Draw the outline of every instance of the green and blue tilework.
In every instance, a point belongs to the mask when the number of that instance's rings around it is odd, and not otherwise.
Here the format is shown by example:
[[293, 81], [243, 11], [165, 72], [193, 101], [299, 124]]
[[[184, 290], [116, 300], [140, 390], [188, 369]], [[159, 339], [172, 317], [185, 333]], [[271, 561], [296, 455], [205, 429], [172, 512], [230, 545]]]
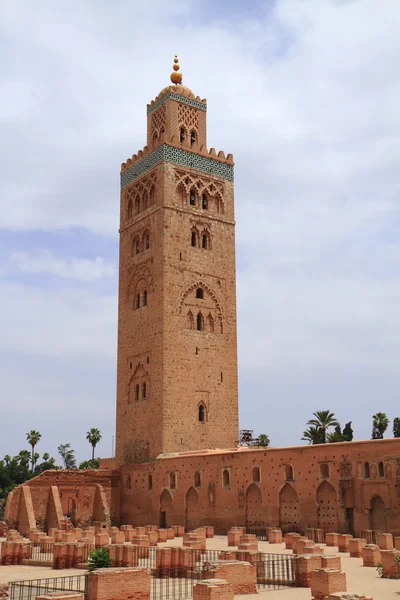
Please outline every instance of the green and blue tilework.
[[201, 102], [173, 93], [167, 94], [156, 103], [151, 106], [147, 109], [147, 114], [151, 113], [157, 109], [169, 99], [172, 99], [177, 101], [199, 109], [206, 111], [207, 109], [207, 105]]
[[163, 161], [167, 161], [187, 167], [195, 169], [204, 173], [217, 176], [227, 180], [233, 181], [234, 177], [234, 169], [233, 165], [226, 164], [212, 158], [201, 156], [192, 152], [164, 144], [150, 154], [131, 166], [121, 174], [121, 190], [140, 176], [154, 167]]

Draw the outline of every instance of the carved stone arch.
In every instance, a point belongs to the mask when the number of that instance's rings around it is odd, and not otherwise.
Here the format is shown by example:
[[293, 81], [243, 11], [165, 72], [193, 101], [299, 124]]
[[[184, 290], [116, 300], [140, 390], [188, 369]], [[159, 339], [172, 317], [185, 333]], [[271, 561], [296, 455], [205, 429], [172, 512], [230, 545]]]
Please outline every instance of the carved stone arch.
[[173, 500], [171, 494], [165, 487], [160, 496], [160, 528], [166, 528], [172, 524], [172, 514]]
[[246, 502], [246, 527], [253, 527], [262, 526], [264, 522], [263, 508], [262, 493], [259, 487], [255, 483], [251, 483], [246, 490], [246, 494], [245, 498]]
[[207, 291], [210, 295], [216, 307], [218, 318], [222, 323], [223, 313], [221, 304], [217, 296], [212, 288], [206, 283], [201, 279], [200, 279], [193, 283], [182, 293], [180, 301], [178, 306], [178, 310], [179, 314], [181, 314], [184, 303], [189, 294], [193, 292], [198, 288], [202, 288]]
[[139, 287], [139, 283], [143, 284], [145, 289], [149, 292], [153, 292], [153, 278], [151, 270], [147, 263], [145, 263], [140, 265], [135, 269], [128, 287], [128, 298], [133, 300], [136, 296], [137, 291]]
[[337, 531], [338, 527], [337, 495], [336, 491], [332, 485], [327, 481], [325, 480], [318, 486], [316, 494], [316, 499], [318, 507], [317, 509], [318, 517], [318, 527], [325, 532], [333, 532]]
[[376, 494], [371, 497], [370, 504], [370, 528], [378, 532], [387, 532], [387, 523], [385, 505], [383, 498], [378, 494]]
[[295, 527], [297, 527], [300, 521], [300, 510], [298, 494], [290, 483], [285, 483], [280, 490], [279, 495], [279, 507], [280, 527], [286, 532]]
[[186, 493], [186, 530], [190, 530], [194, 529], [199, 526], [199, 499], [197, 491], [192, 485]]

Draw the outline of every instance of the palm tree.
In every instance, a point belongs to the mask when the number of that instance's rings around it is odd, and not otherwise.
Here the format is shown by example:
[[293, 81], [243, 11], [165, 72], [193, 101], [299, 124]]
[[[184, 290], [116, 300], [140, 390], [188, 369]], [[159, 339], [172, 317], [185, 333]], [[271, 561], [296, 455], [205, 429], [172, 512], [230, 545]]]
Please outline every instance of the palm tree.
[[28, 443], [30, 444], [32, 449], [31, 452], [31, 458], [32, 472], [34, 471], [35, 461], [35, 456], [34, 451], [35, 447], [40, 440], [41, 439], [41, 435], [38, 431], [34, 430], [32, 430], [26, 434]]
[[322, 443], [322, 438], [321, 429], [317, 426], [310, 426], [308, 429], [303, 432], [303, 435], [302, 440], [306, 441], [310, 444], [318, 444]]
[[86, 438], [92, 446], [92, 460], [94, 460], [95, 446], [96, 448], [97, 443], [101, 440], [102, 436], [100, 430], [96, 428], [91, 428], [87, 433]]
[[326, 433], [328, 428], [334, 426], [334, 427], [340, 425], [335, 416], [335, 415], [328, 410], [324, 410], [322, 411], [317, 411], [313, 414], [315, 418], [308, 421], [307, 425], [318, 427], [321, 431], [321, 443], [326, 443]]
[[71, 448], [70, 443], [66, 443], [68, 444], [62, 444], [58, 447], [58, 451], [63, 460], [65, 469], [69, 469], [76, 468], [76, 466], [75, 451]]
[[373, 417], [373, 426], [372, 439], [383, 439], [384, 433], [388, 427], [390, 421], [386, 414], [381, 412], [377, 412]]
[[270, 440], [268, 435], [264, 434], [260, 434], [257, 440], [259, 448], [260, 447], [268, 447], [270, 443]]

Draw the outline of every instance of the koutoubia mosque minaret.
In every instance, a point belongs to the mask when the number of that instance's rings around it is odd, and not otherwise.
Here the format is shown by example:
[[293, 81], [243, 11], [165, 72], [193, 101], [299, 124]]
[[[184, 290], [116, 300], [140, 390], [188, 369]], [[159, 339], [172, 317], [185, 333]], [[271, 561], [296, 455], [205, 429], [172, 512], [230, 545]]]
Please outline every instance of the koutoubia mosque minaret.
[[170, 82], [147, 107], [147, 145], [121, 165], [120, 244], [118, 336], [116, 456], [118, 463], [151, 461], [159, 454], [234, 447], [238, 437], [238, 405], [234, 197], [234, 165], [232, 155], [207, 149], [207, 103], [183, 85], [176, 56]]

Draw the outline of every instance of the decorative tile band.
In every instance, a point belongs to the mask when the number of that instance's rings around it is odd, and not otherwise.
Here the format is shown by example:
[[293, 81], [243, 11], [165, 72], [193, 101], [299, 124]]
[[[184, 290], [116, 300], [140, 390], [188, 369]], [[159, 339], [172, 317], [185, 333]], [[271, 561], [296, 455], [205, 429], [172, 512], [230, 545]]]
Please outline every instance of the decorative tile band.
[[224, 179], [233, 181], [234, 177], [234, 169], [233, 165], [226, 164], [212, 158], [198, 155], [198, 154], [164, 144], [150, 154], [131, 166], [121, 174], [121, 189], [131, 183], [141, 175], [165, 160], [177, 164], [198, 170], [202, 172], [220, 177]]
[[167, 94], [156, 103], [148, 107], [147, 112], [148, 115], [165, 103], [168, 99], [172, 99], [177, 101], [194, 107], [206, 111], [207, 109], [207, 105], [203, 103], [197, 101], [178, 94], [172, 93]]

